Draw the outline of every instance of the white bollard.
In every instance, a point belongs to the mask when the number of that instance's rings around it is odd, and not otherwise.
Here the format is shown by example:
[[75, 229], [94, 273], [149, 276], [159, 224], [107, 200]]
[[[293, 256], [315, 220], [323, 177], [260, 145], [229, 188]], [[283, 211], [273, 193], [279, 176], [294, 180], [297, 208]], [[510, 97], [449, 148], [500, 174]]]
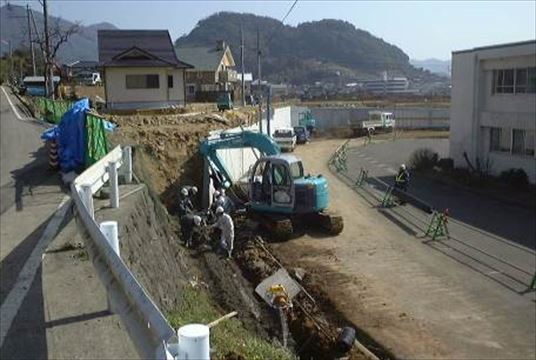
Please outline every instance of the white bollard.
[[92, 192], [91, 187], [90, 185], [81, 185], [81, 189], [80, 194], [83, 203], [90, 215], [93, 220], [94, 220], [94, 213], [93, 196]]
[[178, 345], [179, 343], [178, 356], [179, 360], [195, 359], [204, 360], [210, 360], [210, 344], [209, 340], [210, 330], [207, 325], [199, 324], [189, 324], [178, 329]]
[[99, 227], [101, 231], [117, 255], [120, 256], [119, 240], [118, 235], [118, 225], [117, 221], [105, 221], [100, 223]]
[[118, 181], [117, 164], [114, 162], [110, 162], [108, 166], [109, 181], [110, 187], [110, 206], [113, 208], [118, 208], [119, 206], [119, 190]]
[[132, 183], [133, 174], [132, 159], [132, 148], [129, 146], [125, 146], [122, 153], [123, 155], [124, 177], [126, 183], [128, 184]]

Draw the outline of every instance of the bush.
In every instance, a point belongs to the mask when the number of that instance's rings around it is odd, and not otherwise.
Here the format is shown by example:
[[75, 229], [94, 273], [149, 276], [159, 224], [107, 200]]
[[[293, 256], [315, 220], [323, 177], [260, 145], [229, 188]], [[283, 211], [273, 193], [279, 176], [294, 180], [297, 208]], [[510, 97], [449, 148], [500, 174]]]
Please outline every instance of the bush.
[[453, 159], [449, 158], [440, 158], [437, 163], [438, 167], [445, 171], [452, 171], [454, 168], [454, 163]]
[[438, 154], [432, 150], [428, 148], [421, 148], [414, 151], [411, 155], [409, 161], [409, 166], [415, 170], [428, 170], [433, 168], [437, 164], [438, 160]]
[[506, 171], [501, 172], [499, 179], [500, 181], [512, 186], [516, 187], [521, 186], [527, 186], [529, 182], [528, 181], [528, 177], [526, 173], [523, 169], [519, 168], [520, 169], [510, 169]]

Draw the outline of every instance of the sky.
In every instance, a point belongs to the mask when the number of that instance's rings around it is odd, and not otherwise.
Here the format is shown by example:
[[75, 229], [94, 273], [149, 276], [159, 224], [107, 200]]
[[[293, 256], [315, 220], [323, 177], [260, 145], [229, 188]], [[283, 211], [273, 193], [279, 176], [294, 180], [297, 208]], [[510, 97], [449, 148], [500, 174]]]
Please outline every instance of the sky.
[[[482, 46], [535, 39], [536, 35], [536, 1], [345, 1], [311, 1], [299, 0], [293, 10], [287, 18], [285, 24], [296, 26], [300, 23], [328, 18], [345, 20], [400, 48], [413, 59], [437, 58], [445, 60], [449, 59], [452, 51]], [[49, 0], [49, 11], [51, 15], [58, 16], [71, 21], [79, 20], [84, 25], [107, 21], [123, 29], [168, 29], [173, 39], [192, 31], [198, 21], [218, 11], [246, 12], [275, 18], [281, 20], [290, 8], [295, 0], [249, 1], [211, 1], [107, 0]], [[34, 8], [39, 9], [38, 0], [9, 0], [12, 4], [24, 5], [28, 2]]]

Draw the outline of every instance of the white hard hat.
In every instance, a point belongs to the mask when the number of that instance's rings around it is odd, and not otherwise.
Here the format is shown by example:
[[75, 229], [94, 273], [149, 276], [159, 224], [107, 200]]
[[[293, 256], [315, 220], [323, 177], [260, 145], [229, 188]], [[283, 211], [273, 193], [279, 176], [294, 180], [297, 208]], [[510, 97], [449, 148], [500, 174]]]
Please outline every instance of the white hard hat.
[[181, 189], [181, 193], [183, 196], [187, 196], [188, 194], [188, 189], [184, 187]]
[[401, 164], [400, 168], [403, 170], [406, 170], [406, 165], [405, 164]]
[[194, 222], [195, 225], [198, 226], [200, 225], [202, 220], [200, 216], [195, 215], [193, 218]]
[[192, 185], [191, 190], [193, 194], [197, 194], [198, 190], [199, 189], [195, 186], [193, 186]]
[[216, 214], [223, 214], [224, 212], [224, 211], [223, 207], [219, 206], [216, 208]]
[[221, 191], [216, 190], [213, 195], [215, 198], [219, 197], [221, 193], [219, 192]]
[[224, 196], [225, 194], [225, 188], [222, 188], [220, 191], [221, 195]]

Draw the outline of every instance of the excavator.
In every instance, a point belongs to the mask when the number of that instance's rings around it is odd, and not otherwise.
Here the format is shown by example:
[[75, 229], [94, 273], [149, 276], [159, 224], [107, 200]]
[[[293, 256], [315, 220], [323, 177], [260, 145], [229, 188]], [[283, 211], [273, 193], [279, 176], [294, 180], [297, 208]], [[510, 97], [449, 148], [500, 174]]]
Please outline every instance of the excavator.
[[201, 154], [207, 161], [216, 182], [225, 187], [233, 187], [233, 179], [218, 151], [223, 149], [252, 148], [259, 153], [256, 161], [247, 174], [247, 189], [241, 200], [245, 206], [249, 215], [261, 223], [277, 238], [281, 240], [289, 239], [294, 233], [293, 222], [300, 220], [309, 224], [319, 225], [328, 234], [335, 235], [340, 233], [343, 229], [343, 220], [341, 216], [331, 213], [327, 210], [329, 203], [329, 195], [327, 179], [321, 175], [313, 176], [304, 174], [304, 168], [301, 160], [294, 155], [282, 154], [279, 147], [271, 137], [250, 130], [243, 130], [239, 132], [223, 132], [216, 136], [210, 137], [202, 141], [200, 147]]

